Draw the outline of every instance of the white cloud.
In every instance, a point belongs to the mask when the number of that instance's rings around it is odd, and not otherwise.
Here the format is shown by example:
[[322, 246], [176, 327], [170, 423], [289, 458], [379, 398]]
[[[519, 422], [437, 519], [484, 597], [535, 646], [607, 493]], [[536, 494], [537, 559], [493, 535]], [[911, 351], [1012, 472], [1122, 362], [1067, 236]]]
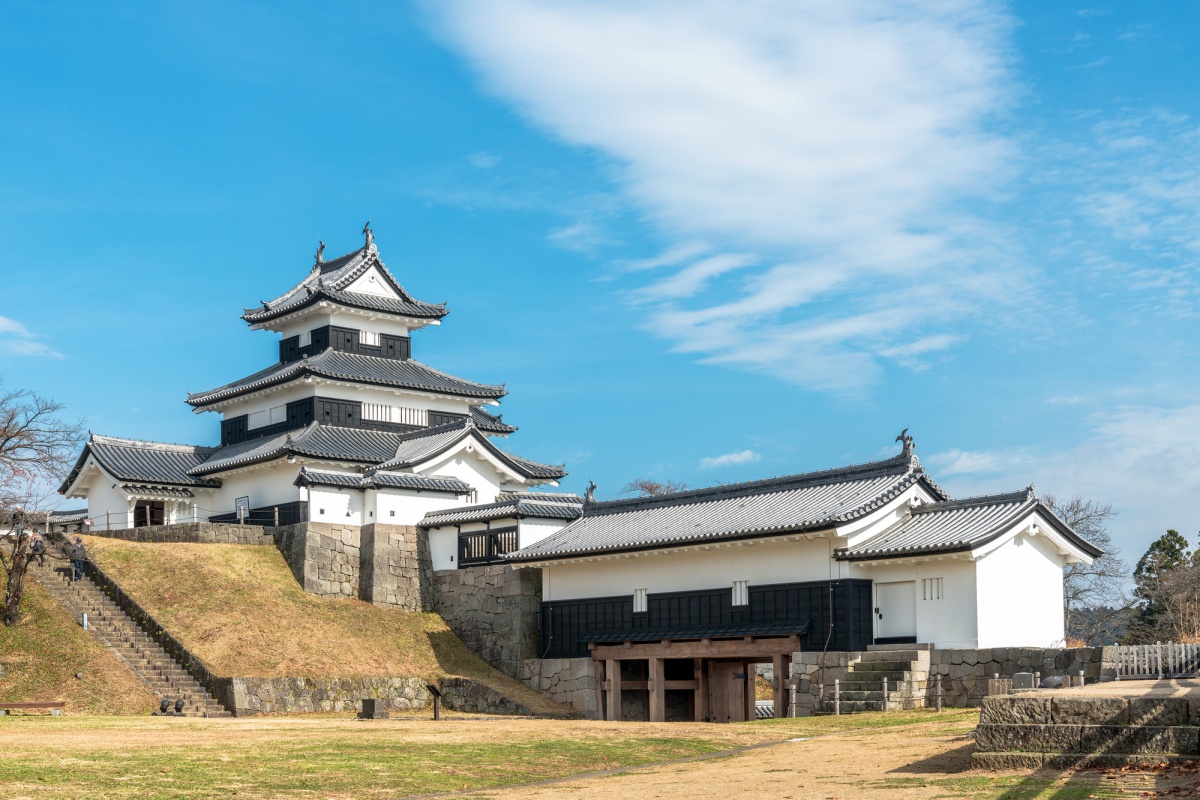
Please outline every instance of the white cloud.
[[27, 329], [25, 325], [11, 318], [0, 316], [0, 356], [33, 357], [51, 358], [60, 359], [64, 358], [63, 354], [38, 340], [38, 336]]
[[586, 254], [592, 254], [601, 246], [611, 243], [611, 239], [605, 231], [595, 223], [587, 220], [580, 220], [568, 226], [553, 230], [546, 236], [547, 240], [562, 248]]
[[761, 455], [752, 450], [748, 449], [742, 451], [729, 453], [718, 456], [702, 458], [699, 464], [700, 468], [705, 469], [709, 469], [755, 462], [761, 459]]
[[985, 0], [945, 0], [936, 3], [828, 0], [797, 5], [784, 0], [611, 3], [463, 0], [430, 6], [444, 23], [447, 38], [473, 62], [490, 88], [551, 134], [571, 144], [595, 149], [614, 162], [626, 196], [670, 243], [662, 256], [644, 261], [649, 283], [630, 297], [649, 306], [649, 328], [684, 351], [716, 363], [775, 374], [814, 388], [856, 392], [878, 373], [878, 359], [920, 342], [953, 345], [948, 331], [983, 300], [1011, 299], [1023, 276], [994, 225], [963, 211], [970, 200], [988, 200], [1007, 176], [1014, 147], [988, 130], [991, 119], [1010, 105], [1009, 16]]
[[477, 152], [472, 154], [468, 157], [468, 161], [474, 166], [480, 169], [491, 169], [497, 166], [500, 162], [500, 158], [489, 153], [485, 152]]

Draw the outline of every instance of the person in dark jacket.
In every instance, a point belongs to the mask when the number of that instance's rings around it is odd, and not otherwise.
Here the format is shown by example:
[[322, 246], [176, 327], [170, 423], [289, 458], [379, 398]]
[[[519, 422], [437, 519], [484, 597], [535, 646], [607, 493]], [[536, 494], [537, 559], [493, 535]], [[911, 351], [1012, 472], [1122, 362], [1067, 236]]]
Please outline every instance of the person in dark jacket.
[[86, 552], [81, 537], [76, 536], [74, 546], [70, 554], [73, 567], [73, 581], [78, 581], [82, 579], [83, 575], [83, 563], [86, 556]]
[[45, 563], [46, 544], [41, 534], [35, 533], [31, 545], [31, 554], [38, 559], [40, 565], [44, 567]]

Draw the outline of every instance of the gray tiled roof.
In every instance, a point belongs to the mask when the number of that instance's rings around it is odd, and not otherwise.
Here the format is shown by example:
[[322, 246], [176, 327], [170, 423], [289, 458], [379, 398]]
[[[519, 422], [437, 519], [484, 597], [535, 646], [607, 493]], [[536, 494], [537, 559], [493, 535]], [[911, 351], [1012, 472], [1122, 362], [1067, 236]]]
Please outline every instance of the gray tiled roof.
[[315, 376], [355, 383], [413, 389], [425, 392], [471, 398], [498, 399], [506, 394], [504, 387], [470, 382], [429, 367], [417, 361], [392, 359], [345, 352], [328, 348], [316, 356], [286, 363], [279, 363], [239, 380], [206, 392], [190, 393], [186, 402], [195, 407], [201, 407], [309, 376]]
[[359, 489], [371, 489], [380, 487], [442, 492], [454, 494], [468, 494], [472, 487], [455, 477], [379, 472], [371, 469], [364, 474], [324, 471], [303, 467], [294, 483], [299, 486], [313, 485], [334, 486]]
[[88, 516], [88, 508], [81, 509], [55, 510], [50, 513], [50, 522], [53, 524], [66, 524], [80, 522]]
[[507, 434], [517, 431], [518, 427], [503, 422], [502, 415], [493, 415], [480, 406], [471, 407], [471, 417], [475, 424], [479, 429], [490, 433]]
[[884, 461], [792, 476], [675, 493], [661, 496], [585, 505], [583, 517], [549, 537], [509, 556], [514, 561], [537, 561], [597, 553], [634, 551], [709, 541], [827, 528], [861, 517], [888, 502], [919, 481], [935, 498], [945, 496], [926, 476], [916, 457], [901, 456]]
[[289, 453], [324, 459], [366, 464], [377, 464], [391, 457], [402, 435], [398, 434], [318, 424], [313, 422], [303, 429], [233, 444], [220, 448], [205, 462], [192, 469], [192, 475], [205, 475], [275, 459]]
[[911, 514], [883, 532], [856, 546], [838, 550], [834, 555], [841, 560], [867, 560], [921, 554], [963, 552], [984, 545], [1002, 535], [1035, 510], [1039, 511], [1059, 532], [1092, 556], [1098, 556], [1100, 552], [1073, 532], [1036, 498], [1031, 489], [1016, 492], [925, 504], [915, 508]]
[[[403, 435], [394, 455], [391, 459], [380, 465], [380, 469], [407, 468], [427, 461], [477, 432], [473, 420], [467, 419]], [[556, 480], [567, 475], [564, 466], [542, 464], [512, 454], [498, 448], [485, 436], [476, 436], [479, 445], [519, 474], [526, 478]]]
[[[439, 319], [448, 313], [444, 304], [431, 304], [416, 300], [404, 290], [382, 263], [375, 245], [371, 245], [331, 260], [314, 264], [309, 274], [297, 285], [279, 297], [252, 309], [244, 309], [243, 319], [253, 324], [274, 319], [307, 307], [323, 299], [351, 307], [384, 312], [411, 318]], [[376, 267], [399, 296], [399, 299], [344, 291], [372, 266]]]
[[478, 522], [509, 518], [539, 518], [573, 520], [582, 515], [583, 500], [577, 494], [531, 493], [526, 495], [515, 493], [502, 493], [500, 501], [494, 503], [453, 508], [429, 513], [417, 525], [424, 527], [434, 527], [471, 522]]
[[211, 481], [191, 475], [189, 471], [208, 459], [217, 449], [213, 448], [125, 439], [91, 434], [74, 466], [60, 488], [63, 493], [73, 484], [90, 454], [108, 472], [118, 480], [158, 484], [207, 487], [218, 485]]
[[151, 495], [184, 498], [196, 496], [191, 490], [180, 487], [163, 486], [143, 484], [130, 484], [128, 483], [121, 486], [127, 493], [135, 495]]

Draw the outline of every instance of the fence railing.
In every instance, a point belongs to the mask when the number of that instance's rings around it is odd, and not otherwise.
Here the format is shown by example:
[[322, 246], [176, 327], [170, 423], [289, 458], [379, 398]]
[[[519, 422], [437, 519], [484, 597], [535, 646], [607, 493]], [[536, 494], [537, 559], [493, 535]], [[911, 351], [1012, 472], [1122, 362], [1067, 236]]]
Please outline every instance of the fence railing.
[[1200, 675], [1200, 644], [1188, 643], [1159, 643], [1145, 645], [1114, 645], [1114, 656], [1117, 680], [1130, 679], [1189, 677]]
[[502, 530], [465, 533], [459, 535], [459, 567], [476, 566], [502, 562], [502, 555], [518, 550], [518, 532], [516, 528]]

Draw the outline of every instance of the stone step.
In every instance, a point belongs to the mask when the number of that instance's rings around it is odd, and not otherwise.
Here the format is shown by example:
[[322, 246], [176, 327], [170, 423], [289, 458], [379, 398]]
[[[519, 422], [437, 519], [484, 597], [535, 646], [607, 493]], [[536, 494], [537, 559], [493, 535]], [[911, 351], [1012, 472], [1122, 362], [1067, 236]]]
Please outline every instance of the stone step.
[[914, 671], [915, 665], [912, 661], [889, 659], [890, 660], [870, 661], [860, 661], [852, 666], [851, 670], [855, 672], [910, 672]]
[[862, 681], [881, 681], [886, 677], [890, 682], [899, 683], [918, 681], [924, 679], [924, 673], [912, 671], [893, 671], [889, 670], [867, 671], [852, 670], [847, 680]]
[[919, 660], [921, 651], [915, 650], [892, 650], [868, 651], [861, 654], [859, 663], [898, 662], [915, 662]]

